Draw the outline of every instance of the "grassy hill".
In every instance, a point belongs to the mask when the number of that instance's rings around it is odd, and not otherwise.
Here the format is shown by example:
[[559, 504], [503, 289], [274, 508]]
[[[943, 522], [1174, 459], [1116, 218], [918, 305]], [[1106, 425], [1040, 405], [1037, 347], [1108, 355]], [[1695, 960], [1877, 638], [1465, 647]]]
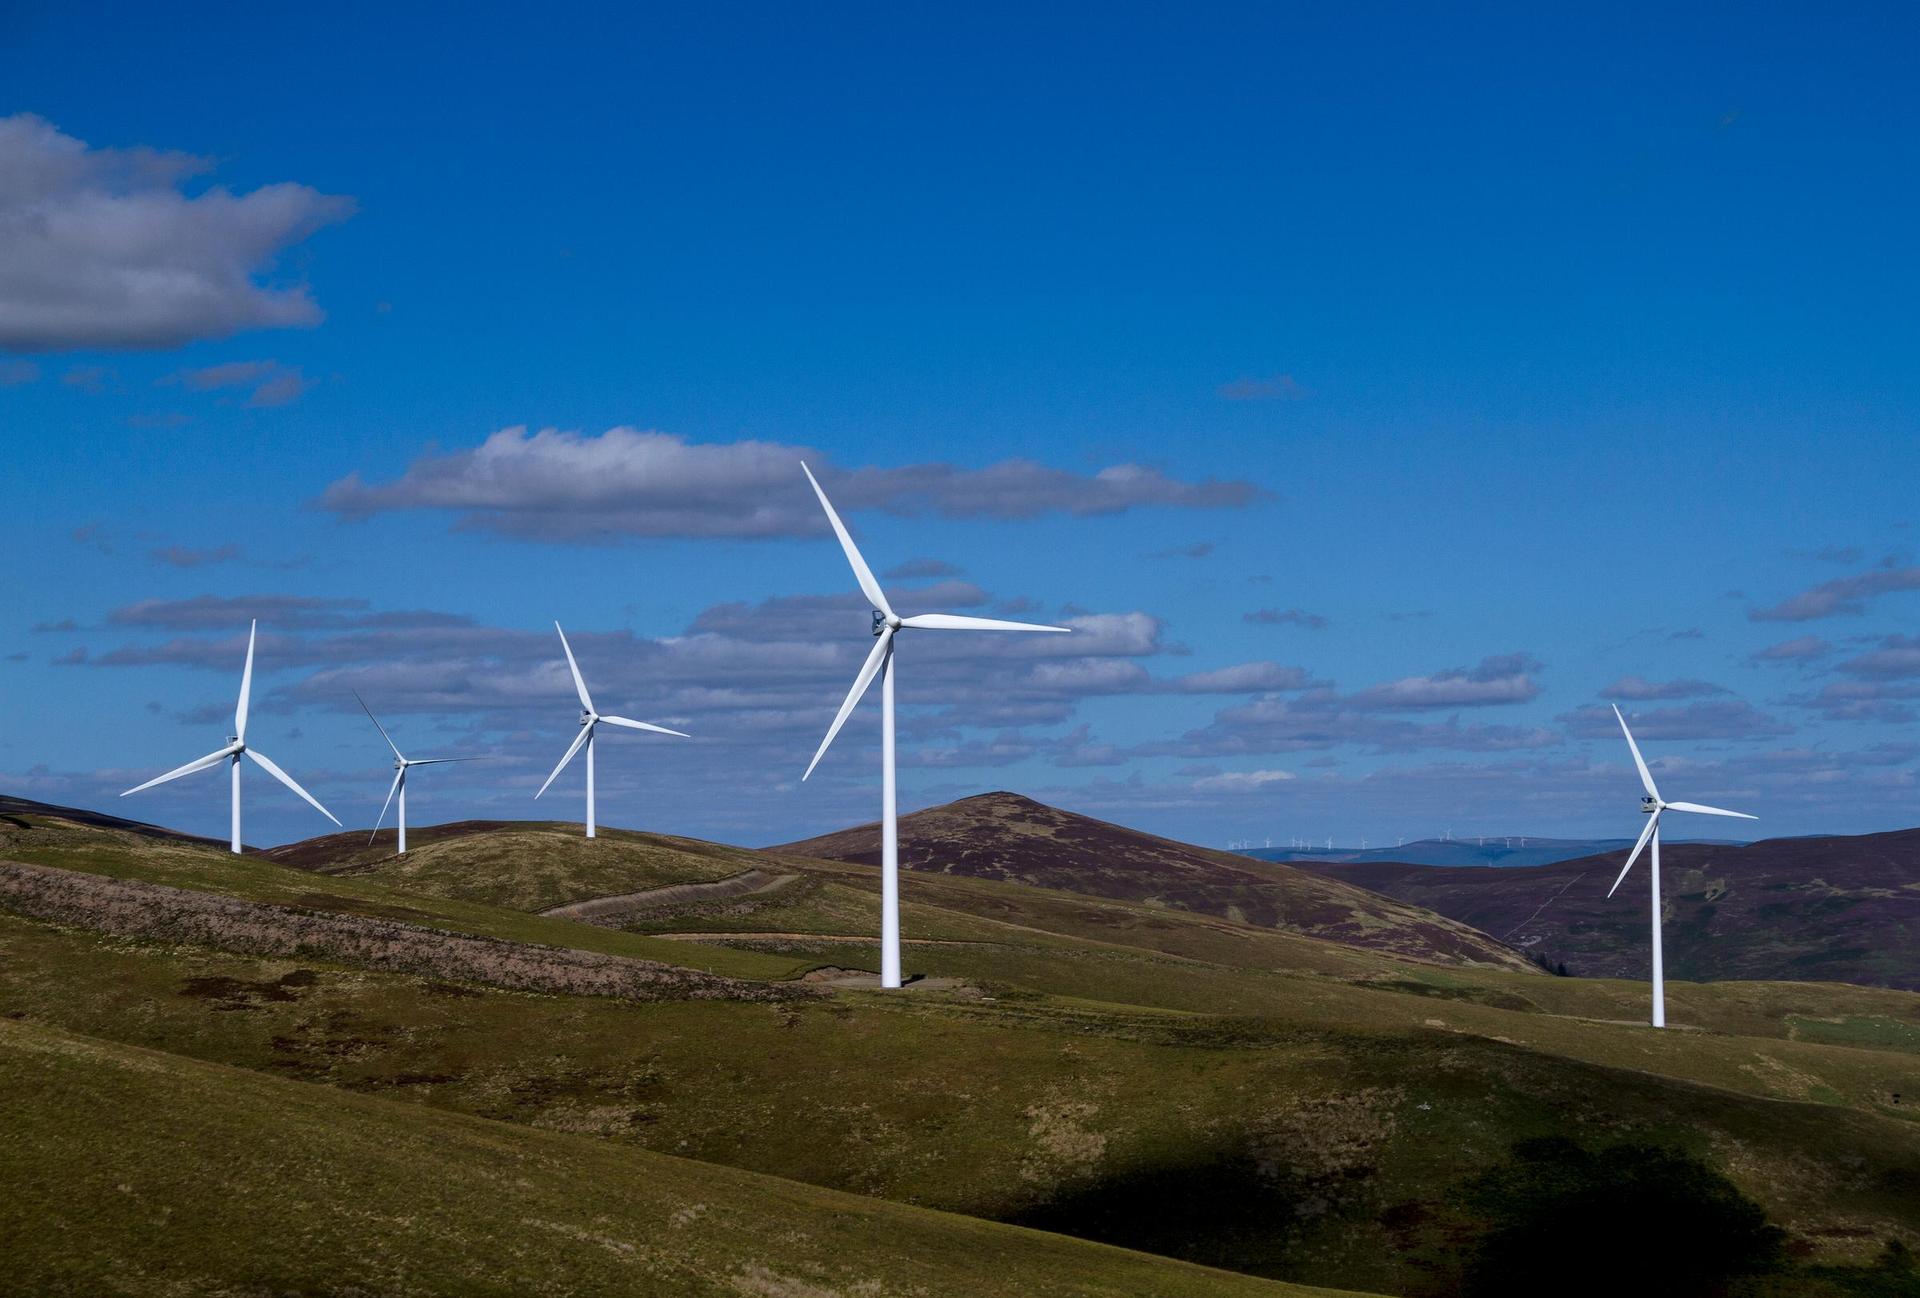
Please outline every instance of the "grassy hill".
[[[1000, 880], [1107, 898], [1140, 901], [1328, 939], [1416, 958], [1517, 969], [1528, 967], [1522, 955], [1478, 931], [1423, 910], [1289, 866], [1176, 842], [1057, 809], [1015, 794], [996, 791], [907, 815], [899, 821], [901, 866], [908, 870]], [[871, 824], [775, 848], [778, 853], [878, 864], [879, 825]]]
[[[1696, 979], [1801, 979], [1920, 989], [1920, 829], [1877, 834], [1764, 840], [1745, 845], [1679, 844], [1663, 846], [1662, 891], [1666, 966], [1669, 977]], [[1647, 884], [1642, 863], [1611, 900], [1606, 895], [1626, 858], [1622, 850], [1544, 866], [1496, 870], [1382, 863], [1300, 866], [1450, 916], [1585, 976], [1643, 977], [1647, 966]]]
[[856, 1196], [594, 1140], [292, 1082], [26, 1024], [0, 1022], [0, 1089], [10, 1096], [7, 1139], [0, 1143], [0, 1232], [9, 1242], [1, 1290], [42, 1295], [216, 1293], [557, 1295], [583, 1293], [814, 1298], [891, 1293], [1309, 1298], [1316, 1292], [1048, 1234]]
[[[907, 880], [908, 968], [928, 977], [905, 995], [848, 990], [784, 1000], [636, 1000], [502, 989], [315, 956], [238, 953], [207, 942], [135, 940], [0, 912], [0, 1019], [413, 1106], [426, 1122], [442, 1115], [570, 1136], [628, 1154], [673, 1154], [840, 1191], [1128, 1244], [1274, 1278], [1431, 1298], [1462, 1291], [1473, 1256], [1512, 1234], [1544, 1184], [1565, 1184], [1653, 1149], [1673, 1188], [1714, 1184], [1786, 1232], [1790, 1254], [1770, 1278], [1741, 1281], [1743, 1295], [1869, 1294], [1896, 1272], [1872, 1266], [1889, 1240], [1920, 1247], [1920, 995], [1815, 984], [1673, 984], [1671, 1032], [1645, 1029], [1642, 985], [1418, 961], [1190, 911], [956, 875]], [[340, 888], [330, 904], [412, 907], [421, 926], [538, 924], [551, 941], [638, 943], [649, 958], [740, 961], [736, 976], [779, 978], [827, 964], [872, 968], [876, 871], [856, 863], [754, 855], [792, 881], [770, 892], [679, 902], [628, 919], [643, 935], [400, 891], [373, 875], [339, 877], [48, 821], [30, 831], [37, 850], [82, 868], [279, 898], [289, 886]], [[1722, 1228], [1681, 1215], [1631, 1226], [1652, 1241]]]
[[753, 851], [697, 840], [603, 828], [593, 840], [585, 837], [578, 823], [467, 821], [409, 831], [409, 852], [396, 855], [392, 833], [384, 833], [370, 846], [364, 833], [333, 834], [268, 850], [262, 855], [278, 863], [327, 874], [366, 877], [409, 891], [536, 912], [577, 901], [672, 884], [722, 879], [762, 864]]

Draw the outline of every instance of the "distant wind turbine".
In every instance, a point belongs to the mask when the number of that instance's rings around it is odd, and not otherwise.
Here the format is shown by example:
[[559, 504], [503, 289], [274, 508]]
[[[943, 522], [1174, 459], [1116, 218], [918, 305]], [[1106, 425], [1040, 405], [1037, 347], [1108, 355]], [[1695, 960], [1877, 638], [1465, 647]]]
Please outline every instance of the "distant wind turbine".
[[122, 793], [123, 797], [214, 766], [225, 760], [231, 763], [231, 852], [242, 853], [241, 781], [240, 764], [244, 754], [338, 826], [340, 822], [311, 795], [265, 755], [245, 743], [257, 623], [256, 619], [250, 627], [248, 647], [234, 722], [235, 733], [224, 748], [172, 770]]
[[356, 691], [353, 695], [380, 732], [394, 754], [396, 775], [368, 840], [369, 846], [374, 840], [388, 808], [398, 795], [397, 822], [397, 854], [406, 853], [406, 776], [408, 769], [415, 766], [477, 760], [471, 757], [463, 757], [436, 759], [407, 759], [400, 752], [386, 731]]
[[535, 796], [539, 798], [584, 745], [586, 752], [586, 804], [585, 837], [596, 838], [594, 734], [598, 725], [603, 723], [621, 727], [682, 737], [691, 737], [683, 732], [618, 716], [602, 715], [596, 712], [563, 631], [556, 620], [555, 627], [560, 637], [581, 706], [579, 722], [580, 732]]
[[1649, 818], [1608, 895], [1612, 897], [1645, 847], [1651, 842], [1650, 871], [1651, 902], [1652, 990], [1651, 1024], [1658, 1029], [1665, 1026], [1663, 955], [1661, 931], [1660, 848], [1659, 824], [1662, 813], [1668, 810], [1757, 820], [1753, 815], [1687, 802], [1668, 802], [1661, 799], [1649, 770], [1619, 709], [1615, 704], [1614, 709], [1646, 793], [1641, 802], [1641, 811]]
[[837, 513], [808, 467], [801, 465], [844, 551], [859, 586], [873, 608], [872, 634], [877, 639], [802, 779], [808, 778], [877, 674], [882, 676], [882, 886], [881, 985], [886, 988], [901, 987], [895, 740], [895, 636], [903, 629], [959, 630], [967, 629], [1066, 633], [1069, 628], [933, 612], [905, 618], [896, 614]]

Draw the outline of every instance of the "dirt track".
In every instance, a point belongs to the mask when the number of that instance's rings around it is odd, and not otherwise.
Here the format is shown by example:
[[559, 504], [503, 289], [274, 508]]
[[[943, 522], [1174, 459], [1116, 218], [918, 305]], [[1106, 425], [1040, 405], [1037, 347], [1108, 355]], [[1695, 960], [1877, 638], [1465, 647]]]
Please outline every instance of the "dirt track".
[[673, 885], [570, 903], [540, 912], [544, 916], [617, 927], [618, 922], [639, 912], [774, 891], [793, 882], [798, 875], [770, 875], [758, 869], [750, 869], [740, 874], [712, 882]]
[[16, 862], [0, 862], [0, 908], [25, 916], [106, 933], [269, 956], [295, 956], [526, 991], [603, 996], [635, 1001], [702, 999], [776, 1001], [813, 994], [795, 985], [751, 982], [645, 960], [445, 931], [387, 919], [252, 902], [232, 897]]

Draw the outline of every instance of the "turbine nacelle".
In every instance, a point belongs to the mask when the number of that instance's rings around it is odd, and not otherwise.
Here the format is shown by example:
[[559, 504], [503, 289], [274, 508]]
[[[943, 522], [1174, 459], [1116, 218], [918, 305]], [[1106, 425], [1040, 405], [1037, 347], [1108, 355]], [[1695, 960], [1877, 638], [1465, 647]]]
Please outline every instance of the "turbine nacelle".
[[239, 759], [244, 755], [336, 824], [341, 822], [262, 752], [250, 748], [245, 741], [257, 629], [257, 620], [250, 627], [245, 663], [235, 712], [233, 732], [223, 748], [165, 773], [121, 793], [126, 796], [229, 761], [233, 764], [230, 847], [234, 853], [242, 852], [240, 807]]
[[[1689, 802], [1669, 802], [1660, 797], [1651, 773], [1617, 705], [1614, 709], [1645, 792], [1641, 800], [1641, 813], [1649, 817], [1608, 894], [1612, 896], [1649, 843], [1658, 834], [1660, 817], [1667, 810], [1690, 813], [1749, 819], [1758, 818], [1748, 814]], [[1657, 866], [1657, 844], [1655, 857]]]
[[412, 765], [443, 764], [475, 760], [467, 757], [427, 759], [406, 759], [362, 698], [355, 691], [354, 695], [393, 753], [396, 775], [368, 840], [370, 845], [377, 836], [388, 808], [399, 794], [399, 809], [397, 821], [397, 850], [403, 854], [406, 850], [406, 803], [403, 778]]
[[902, 620], [895, 616], [891, 616], [879, 608], [872, 611], [872, 623], [871, 634], [876, 637], [883, 635], [888, 629], [898, 629]]
[[599, 714], [594, 708], [590, 696], [563, 630], [556, 621], [555, 629], [560, 638], [568, 667], [580, 704], [576, 737], [534, 796], [539, 799], [583, 747], [587, 747], [587, 814], [585, 824], [586, 837], [596, 836], [594, 793], [594, 766], [592, 745], [596, 728], [599, 724], [689, 738], [684, 732], [619, 716]]

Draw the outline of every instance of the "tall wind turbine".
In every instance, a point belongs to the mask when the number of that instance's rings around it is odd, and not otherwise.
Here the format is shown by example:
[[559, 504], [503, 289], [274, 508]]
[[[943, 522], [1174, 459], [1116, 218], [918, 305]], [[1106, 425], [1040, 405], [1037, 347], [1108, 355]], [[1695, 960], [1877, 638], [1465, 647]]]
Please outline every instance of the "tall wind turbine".
[[1665, 1025], [1663, 954], [1661, 931], [1660, 850], [1660, 816], [1667, 810], [1749, 819], [1758, 819], [1748, 814], [1687, 802], [1663, 800], [1619, 708], [1615, 704], [1614, 709], [1646, 792], [1641, 801], [1641, 811], [1649, 818], [1608, 895], [1612, 896], [1645, 847], [1651, 842], [1650, 864], [1652, 973], [1652, 1026], [1662, 1029]]
[[242, 853], [241, 788], [240, 766], [242, 755], [252, 760], [338, 826], [340, 822], [275, 763], [245, 742], [257, 624], [256, 619], [250, 628], [249, 641], [234, 723], [235, 733], [222, 749], [183, 765], [122, 793], [123, 797], [216, 765], [225, 760], [231, 764], [231, 852]]
[[584, 745], [586, 752], [586, 804], [585, 837], [596, 838], [594, 735], [597, 725], [603, 723], [616, 726], [682, 737], [691, 737], [683, 732], [618, 716], [604, 716], [596, 712], [563, 631], [556, 620], [555, 627], [559, 634], [581, 705], [579, 722], [580, 732], [535, 796], [539, 798]]
[[886, 988], [901, 987], [895, 741], [895, 636], [903, 629], [964, 630], [968, 629], [1066, 633], [1070, 628], [939, 613], [903, 618], [896, 614], [844, 525], [807, 465], [801, 465], [846, 555], [860, 589], [873, 606], [872, 627], [875, 643], [802, 779], [809, 777], [878, 672], [882, 678], [882, 920], [881, 985]]
[[396, 775], [368, 840], [369, 844], [373, 843], [388, 807], [398, 795], [397, 822], [397, 854], [406, 853], [406, 775], [409, 768], [417, 766], [476, 760], [470, 757], [435, 759], [406, 759], [356, 691], [354, 696], [380, 732], [394, 754]]

